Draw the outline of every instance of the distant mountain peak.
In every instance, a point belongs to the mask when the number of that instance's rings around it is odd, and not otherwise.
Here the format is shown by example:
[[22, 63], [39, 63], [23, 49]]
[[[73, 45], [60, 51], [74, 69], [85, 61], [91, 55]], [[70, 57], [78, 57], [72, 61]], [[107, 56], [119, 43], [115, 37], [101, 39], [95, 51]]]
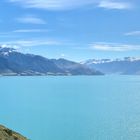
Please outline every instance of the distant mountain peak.
[[5, 55], [6, 56], [10, 54], [8, 53], [17, 52], [17, 50], [13, 48], [5, 47], [1, 47], [0, 45], [0, 54]]
[[140, 74], [140, 58], [138, 57], [125, 57], [122, 59], [117, 59], [119, 58], [115, 59], [92, 59], [82, 62], [82, 64], [86, 65], [91, 68], [98, 70], [106, 74], [132, 74], [130, 75]]
[[0, 46], [0, 51], [17, 51], [15, 48], [5, 47]]
[[90, 59], [85, 61], [79, 62], [82, 64], [89, 64], [87, 65], [94, 64], [100, 64], [107, 63], [114, 62], [118, 61], [116, 62], [125, 61], [130, 61], [131, 62], [140, 60], [140, 57], [123, 57], [125, 58], [120, 59], [122, 58], [110, 59], [105, 58], [107, 59]]

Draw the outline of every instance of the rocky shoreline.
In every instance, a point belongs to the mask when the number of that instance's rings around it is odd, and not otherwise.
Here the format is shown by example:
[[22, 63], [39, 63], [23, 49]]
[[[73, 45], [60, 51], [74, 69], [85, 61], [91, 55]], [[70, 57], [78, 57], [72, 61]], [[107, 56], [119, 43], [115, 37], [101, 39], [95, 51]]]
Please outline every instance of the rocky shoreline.
[[0, 125], [0, 140], [29, 140], [27, 138], [18, 133], [13, 131], [14, 130], [9, 129], [4, 126]]

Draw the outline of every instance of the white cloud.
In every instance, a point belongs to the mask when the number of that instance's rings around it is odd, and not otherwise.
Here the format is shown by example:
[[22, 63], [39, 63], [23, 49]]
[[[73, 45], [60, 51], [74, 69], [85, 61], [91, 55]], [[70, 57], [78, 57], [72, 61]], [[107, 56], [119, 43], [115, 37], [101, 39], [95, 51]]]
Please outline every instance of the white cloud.
[[23, 17], [17, 18], [17, 21], [21, 23], [32, 24], [46, 24], [46, 22], [42, 19], [34, 16], [28, 15]]
[[15, 45], [5, 44], [0, 44], [0, 47], [5, 48], [10, 48], [19, 49], [19, 46]]
[[127, 36], [140, 36], [140, 30], [136, 31], [134, 31], [128, 32], [123, 35]]
[[56, 10], [69, 9], [85, 5], [89, 4], [96, 3], [97, 0], [87, 0], [89, 1], [81, 0], [70, 0], [72, 1], [66, 0], [9, 0], [12, 2], [18, 3], [22, 5], [23, 7], [32, 8], [38, 8], [45, 9]]
[[13, 33], [44, 33], [49, 31], [45, 29], [44, 30], [42, 29], [17, 29], [19, 30], [14, 30]]
[[108, 1], [105, 0], [103, 1], [101, 1], [98, 6], [102, 8], [111, 9], [119, 9], [117, 10], [121, 9], [119, 10], [124, 9], [129, 9], [133, 6], [131, 4], [127, 2], [122, 2], [112, 1], [106, 0]]
[[8, 0], [11, 2], [19, 4], [24, 7], [29, 8], [36, 8], [52, 10], [66, 10], [80, 7], [87, 6], [93, 6], [91, 7], [95, 6], [103, 8], [112, 9], [126, 9], [130, 8], [130, 3], [120, 2], [117, 1], [119, 0]]
[[17, 45], [23, 46], [27, 47], [26, 46], [28, 47], [29, 46], [38, 46], [51, 45], [58, 45], [61, 43], [53, 40], [44, 40], [40, 39], [42, 40], [19, 40], [15, 42]]
[[129, 51], [133, 51], [140, 50], [140, 45], [133, 45], [125, 44], [111, 43], [104, 43], [100, 42], [102, 43], [96, 43], [90, 44], [90, 49], [94, 50], [105, 51], [114, 51], [118, 52]]
[[22, 37], [19, 35], [22, 35], [24, 33], [41, 33], [39, 34], [44, 33], [48, 33], [48, 32], [53, 30], [41, 29], [19, 29], [15, 30], [6, 32], [0, 32], [0, 38], [17, 38]]
[[6, 31], [8, 32], [0, 32], [0, 38], [7, 38], [5, 39], [10, 38], [16, 38], [20, 36], [17, 34], [12, 34], [15, 32], [11, 31]]
[[4, 45], [3, 44], [12, 46], [25, 47], [40, 46], [45, 46], [50, 45], [48, 46], [53, 45], [51, 46], [55, 45], [59, 45], [63, 43], [62, 42], [55, 40], [53, 40], [49, 39], [51, 40], [47, 39], [49, 40], [45, 39], [31, 39], [27, 40], [17, 40], [2, 42], [0, 42], [0, 45]]

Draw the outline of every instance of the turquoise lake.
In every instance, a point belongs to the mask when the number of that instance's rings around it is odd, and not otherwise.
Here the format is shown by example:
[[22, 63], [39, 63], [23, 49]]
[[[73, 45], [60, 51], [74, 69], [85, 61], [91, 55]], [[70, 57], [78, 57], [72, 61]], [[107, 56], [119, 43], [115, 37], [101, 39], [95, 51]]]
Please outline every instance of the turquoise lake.
[[55, 77], [48, 77], [0, 77], [0, 123], [22, 134], [27, 137], [31, 140], [139, 140], [140, 138], [140, 76], [75, 76]]

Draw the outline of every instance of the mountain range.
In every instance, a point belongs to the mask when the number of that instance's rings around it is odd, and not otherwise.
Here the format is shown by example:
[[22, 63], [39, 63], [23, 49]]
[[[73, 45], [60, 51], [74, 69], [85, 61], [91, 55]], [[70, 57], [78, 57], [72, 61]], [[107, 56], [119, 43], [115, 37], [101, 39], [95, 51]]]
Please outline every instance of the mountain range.
[[93, 69], [92, 69], [85, 65], [75, 62], [63, 59], [50, 59], [37, 55], [30, 54], [26, 54], [19, 52], [15, 49], [11, 48], [6, 48], [0, 47], [0, 75], [20, 75], [24, 76], [31, 75], [101, 75], [102, 73]]
[[0, 75], [19, 75], [23, 76], [36, 75], [94, 75], [113, 74], [134, 75], [140, 75], [140, 58], [130, 57], [126, 57], [122, 59], [91, 59], [81, 62], [76, 62], [68, 60], [62, 58], [58, 59], [49, 59], [45, 57], [39, 55], [29, 54], [25, 54], [20, 52], [15, 49], [6, 47], [0, 47]]
[[132, 75], [140, 75], [140, 58], [130, 57], [126, 57], [122, 59], [95, 59], [93, 59], [87, 60], [83, 62], [80, 63], [88, 66], [88, 67], [92, 69], [93, 68], [102, 72], [105, 74], [115, 74]]

